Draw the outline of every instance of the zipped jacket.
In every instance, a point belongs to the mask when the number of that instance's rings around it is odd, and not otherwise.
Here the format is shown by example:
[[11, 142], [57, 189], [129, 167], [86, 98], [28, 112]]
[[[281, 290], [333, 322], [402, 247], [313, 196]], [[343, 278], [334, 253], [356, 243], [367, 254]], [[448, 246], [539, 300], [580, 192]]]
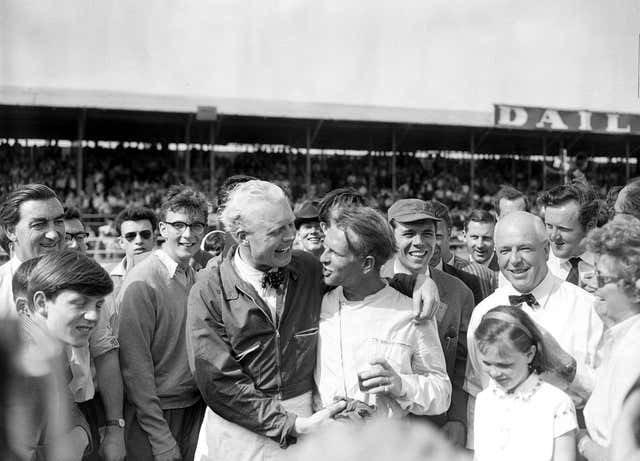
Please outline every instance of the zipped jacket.
[[282, 309], [274, 322], [268, 307], [258, 295], [254, 288], [239, 277], [232, 263], [234, 251], [230, 251], [218, 266], [211, 266], [203, 270], [189, 295], [187, 323], [187, 346], [190, 365], [196, 381], [206, 403], [214, 412], [226, 419], [278, 442], [284, 447], [295, 440], [294, 429], [295, 415], [287, 412], [280, 402], [312, 391], [320, 308], [324, 289], [321, 266], [315, 257], [300, 251], [293, 251], [291, 262], [285, 268], [285, 280], [286, 292]]

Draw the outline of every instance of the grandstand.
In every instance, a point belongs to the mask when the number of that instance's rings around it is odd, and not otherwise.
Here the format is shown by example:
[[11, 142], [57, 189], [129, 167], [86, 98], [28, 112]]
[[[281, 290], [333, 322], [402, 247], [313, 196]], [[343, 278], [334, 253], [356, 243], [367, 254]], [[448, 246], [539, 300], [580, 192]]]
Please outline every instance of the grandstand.
[[[383, 209], [396, 198], [407, 196], [437, 197], [461, 214], [471, 206], [487, 206], [500, 183], [509, 182], [531, 194], [548, 185], [569, 179], [578, 170], [604, 189], [638, 174], [640, 129], [637, 112], [637, 69], [626, 63], [630, 52], [635, 52], [638, 5], [629, 0], [610, 5], [605, 19], [595, 1], [581, 4], [582, 20], [568, 30], [561, 18], [575, 14], [571, 6], [546, 0], [523, 16], [519, 8], [506, 4], [470, 6], [462, 16], [445, 0], [427, 6], [408, 1], [391, 10], [376, 2], [367, 2], [366, 22], [357, 3], [335, 11], [328, 5], [307, 5], [305, 10], [283, 6], [275, 11], [260, 4], [249, 10], [220, 3], [190, 5], [177, 11], [169, 4], [155, 5], [150, 20], [145, 5], [136, 5], [125, 11], [104, 5], [48, 4], [11, 0], [3, 4], [4, 37], [11, 37], [0, 82], [0, 155], [6, 167], [0, 179], [2, 193], [19, 183], [35, 180], [52, 185], [71, 204], [96, 217], [96, 224], [122, 207], [126, 201], [156, 207], [167, 185], [180, 181], [195, 184], [212, 195], [218, 183], [229, 174], [246, 173], [276, 181], [290, 189], [294, 200], [317, 197], [333, 187], [351, 185], [374, 197]], [[501, 16], [518, 20], [495, 23], [484, 14], [488, 6], [501, 7]], [[26, 17], [39, 32], [37, 39], [25, 28], [19, 27]], [[522, 23], [533, 30], [543, 26], [544, 34], [520, 34]], [[457, 28], [443, 27], [443, 20], [454, 16]], [[309, 59], [305, 47], [314, 50], [320, 59]], [[558, 42], [571, 44], [571, 50], [557, 50]], [[201, 21], [195, 34], [181, 33]], [[311, 25], [299, 15], [306, 12], [314, 18]], [[255, 34], [235, 34], [232, 30], [252, 30]], [[596, 28], [591, 26], [602, 19], [609, 22]], [[559, 14], [547, 16], [547, 8], [552, 8]], [[225, 11], [224, 19], [209, 13]], [[466, 46], [451, 47], [453, 40]]]

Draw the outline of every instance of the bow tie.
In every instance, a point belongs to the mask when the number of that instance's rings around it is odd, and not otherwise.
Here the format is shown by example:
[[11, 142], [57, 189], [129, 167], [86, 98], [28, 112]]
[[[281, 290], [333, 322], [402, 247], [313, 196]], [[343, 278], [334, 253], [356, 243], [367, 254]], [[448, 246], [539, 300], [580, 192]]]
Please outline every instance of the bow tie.
[[520, 295], [511, 295], [507, 298], [509, 298], [509, 303], [513, 306], [517, 306], [523, 303], [527, 303], [530, 307], [535, 308], [540, 307], [539, 303], [531, 293]]
[[262, 280], [262, 288], [272, 287], [278, 289], [283, 285], [285, 277], [285, 271], [281, 268], [275, 271], [271, 271], [264, 273]]

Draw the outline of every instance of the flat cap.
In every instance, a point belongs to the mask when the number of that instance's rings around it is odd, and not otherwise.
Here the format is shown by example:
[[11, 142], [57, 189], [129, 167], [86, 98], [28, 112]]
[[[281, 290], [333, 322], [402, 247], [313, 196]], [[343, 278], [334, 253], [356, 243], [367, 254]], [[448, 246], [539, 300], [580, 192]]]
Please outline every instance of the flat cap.
[[433, 215], [429, 206], [426, 201], [411, 198], [413, 199], [402, 199], [397, 201], [389, 208], [387, 213], [389, 222], [393, 220], [402, 223], [408, 223], [423, 220], [431, 220], [437, 222], [441, 220]]

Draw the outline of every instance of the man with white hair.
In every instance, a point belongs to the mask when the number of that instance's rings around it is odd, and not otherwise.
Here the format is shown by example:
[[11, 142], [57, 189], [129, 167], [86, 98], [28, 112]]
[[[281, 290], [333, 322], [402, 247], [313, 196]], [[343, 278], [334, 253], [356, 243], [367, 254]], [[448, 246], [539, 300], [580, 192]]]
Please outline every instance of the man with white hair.
[[[465, 388], [470, 395], [474, 397], [489, 384], [489, 377], [482, 367], [474, 334], [484, 314], [498, 305], [519, 305], [541, 328], [545, 336], [545, 351], [551, 360], [551, 365], [559, 372], [552, 376], [546, 376], [555, 384], [565, 388], [578, 408], [583, 407], [594, 385], [594, 363], [597, 347], [602, 335], [603, 325], [593, 307], [595, 298], [584, 290], [555, 276], [548, 268], [549, 246], [544, 225], [541, 219], [527, 212], [513, 211], [498, 221], [495, 231], [496, 251], [501, 272], [508, 282], [480, 303], [473, 311], [468, 330], [468, 362]], [[469, 398], [469, 409], [472, 414], [475, 399]], [[469, 423], [473, 423], [473, 417], [469, 417]]]
[[292, 250], [295, 233], [295, 217], [284, 192], [274, 184], [264, 181], [252, 180], [238, 185], [230, 191], [221, 215], [225, 228], [237, 243], [218, 264], [202, 271], [189, 296], [187, 328], [189, 362], [197, 384], [208, 407], [200, 434], [196, 455], [197, 460], [230, 459], [238, 460], [279, 459], [285, 454], [282, 450], [303, 434], [311, 432], [328, 421], [331, 416], [345, 406], [340, 401], [312, 415], [312, 391], [321, 300], [325, 290], [320, 262], [308, 253]]

